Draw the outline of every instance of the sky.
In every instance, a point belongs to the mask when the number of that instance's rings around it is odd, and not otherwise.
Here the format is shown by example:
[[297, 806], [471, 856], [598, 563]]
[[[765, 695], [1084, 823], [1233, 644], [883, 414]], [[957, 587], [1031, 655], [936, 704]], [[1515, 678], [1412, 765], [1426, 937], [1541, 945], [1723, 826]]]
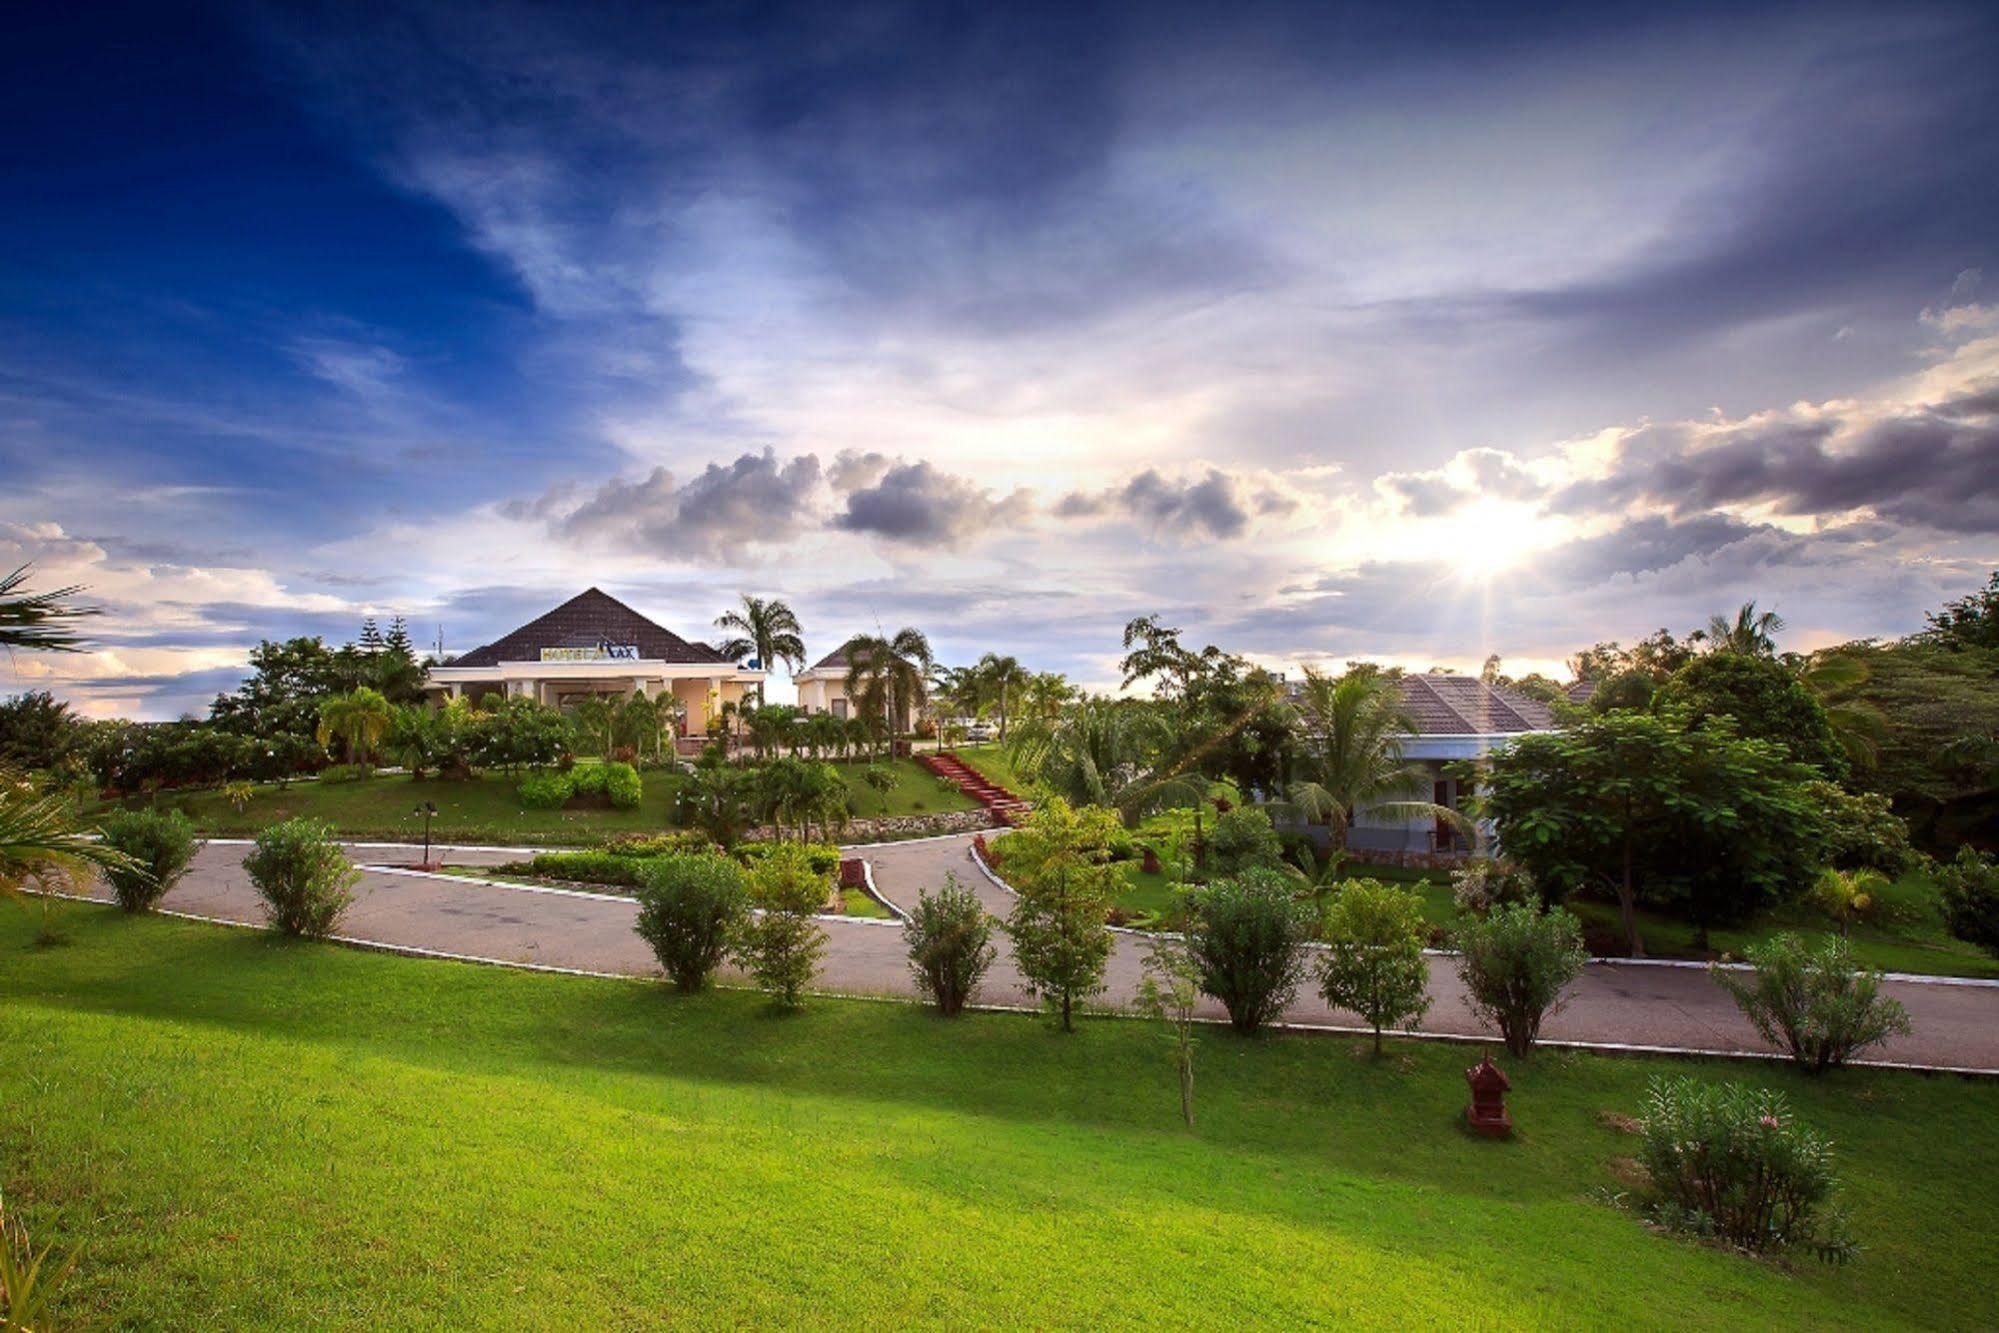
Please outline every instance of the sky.
[[594, 584], [691, 639], [746, 592], [789, 601], [815, 658], [857, 632], [917, 626], [953, 664], [996, 650], [1095, 687], [1115, 686], [1121, 625], [1146, 613], [1282, 671], [1354, 660], [1550, 672], [1588, 643], [1690, 628], [1751, 598], [1787, 618], [1786, 648], [1905, 633], [1999, 564], [1999, 12], [1987, 5], [1184, 5], [1134, 4], [39, 6], [11, 17], [0, 72], [0, 562], [89, 592], [91, 652], [0, 661], [0, 692], [49, 687], [90, 715], [174, 718], [236, 683], [257, 640], [302, 634], [351, 639], [363, 616], [405, 615], [417, 642], [463, 653]]

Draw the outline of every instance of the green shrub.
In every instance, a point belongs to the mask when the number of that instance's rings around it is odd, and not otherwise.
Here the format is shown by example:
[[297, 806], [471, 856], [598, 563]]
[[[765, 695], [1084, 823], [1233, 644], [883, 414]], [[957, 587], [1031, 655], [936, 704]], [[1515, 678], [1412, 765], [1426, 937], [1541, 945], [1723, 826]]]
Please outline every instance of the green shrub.
[[747, 869], [747, 889], [758, 914], [743, 921], [732, 950], [740, 963], [780, 1008], [797, 1009], [802, 1005], [804, 992], [817, 974], [819, 960], [825, 949], [828, 937], [812, 918], [825, 907], [833, 885], [828, 875], [813, 869], [810, 856], [799, 844], [779, 843]]
[[335, 840], [331, 826], [320, 820], [298, 817], [269, 826], [256, 837], [254, 848], [242, 863], [264, 901], [272, 927], [290, 935], [321, 936], [331, 933], [353, 899], [352, 889], [361, 877]]
[[104, 873], [121, 907], [128, 912], [149, 911], [184, 875], [197, 851], [193, 822], [181, 811], [120, 810], [104, 820], [100, 828], [104, 843], [130, 856], [135, 866], [107, 868]]
[[318, 771], [318, 781], [323, 784], [335, 785], [370, 779], [373, 775], [372, 765], [349, 763], [330, 765]]
[[1451, 872], [1453, 898], [1459, 911], [1468, 915], [1484, 915], [1499, 905], [1538, 902], [1538, 894], [1531, 873], [1513, 863], [1489, 857], [1476, 856], [1468, 858]]
[[608, 764], [579, 764], [568, 770], [571, 796], [588, 797], [604, 796], [607, 790]]
[[1652, 1218], [1664, 1226], [1714, 1238], [1757, 1254], [1805, 1244], [1826, 1260], [1844, 1260], [1853, 1252], [1840, 1219], [1827, 1208], [1837, 1185], [1828, 1139], [1794, 1120], [1782, 1093], [1732, 1083], [1710, 1084], [1685, 1076], [1651, 1080], [1638, 1159], [1649, 1177]]
[[636, 888], [642, 883], [654, 858], [636, 857], [598, 850], [538, 853], [527, 863], [530, 873], [539, 876], [582, 883]]
[[640, 804], [643, 793], [643, 783], [635, 768], [630, 763], [614, 762], [602, 766], [604, 793], [614, 808], [622, 809], [634, 809]]
[[1808, 783], [1807, 791], [1821, 814], [1826, 842], [1825, 853], [1829, 865], [1842, 869], [1873, 869], [1892, 877], [1906, 873], [1920, 859], [1911, 844], [1908, 825], [1893, 812], [1889, 796], [1873, 792], [1856, 793], [1828, 780]]
[[1498, 1028], [1510, 1054], [1520, 1058], [1529, 1055], [1545, 1020], [1565, 1004], [1562, 993], [1580, 974], [1588, 959], [1578, 918], [1559, 908], [1542, 912], [1530, 904], [1501, 905], [1484, 918], [1472, 918], [1459, 926], [1451, 941], [1461, 955], [1459, 966], [1470, 1006], [1477, 1015]]
[[643, 862], [630, 862], [644, 867], [644, 881], [637, 891], [639, 910], [635, 930], [652, 949], [661, 966], [679, 990], [690, 993], [702, 989], [742, 929], [748, 908], [743, 869], [733, 860], [715, 853], [668, 853]]
[[1293, 997], [1306, 968], [1305, 952], [1311, 929], [1309, 914], [1296, 898], [1292, 879], [1269, 868], [1252, 868], [1236, 875], [1218, 879], [1187, 894], [1186, 944], [1202, 991], [1223, 1003], [1237, 1032], [1248, 1034], [1279, 1017]]
[[1320, 965], [1321, 992], [1328, 1004], [1360, 1015], [1373, 1028], [1375, 1054], [1381, 1054], [1383, 1029], [1398, 1024], [1412, 1030], [1430, 1006], [1427, 963], [1422, 948], [1427, 933], [1421, 895], [1369, 879], [1353, 879], [1341, 885], [1327, 913], [1325, 932], [1327, 947]]
[[1764, 1039], [1786, 1050], [1798, 1064], [1813, 1074], [1844, 1064], [1851, 1055], [1912, 1028], [1901, 1004], [1879, 994], [1881, 973], [1856, 970], [1848, 941], [1828, 935], [1814, 951], [1796, 934], [1785, 933], [1743, 952], [1755, 971], [1747, 981], [1717, 967], [1712, 973]]
[[1999, 865], [1967, 845], [1960, 847], [1953, 860], [1940, 866], [1936, 873], [1947, 923], [1952, 935], [1999, 956]]
[[615, 837], [606, 842], [604, 849], [613, 854], [626, 857], [649, 857], [671, 852], [700, 852], [716, 850], [715, 843], [697, 831], [688, 830], [662, 834], [626, 834]]
[[842, 856], [839, 848], [831, 844], [760, 841], [741, 843], [731, 851], [745, 866], [755, 867], [781, 847], [801, 849], [805, 853], [810, 867], [815, 873], [830, 876], [837, 872]]
[[517, 795], [523, 807], [530, 809], [561, 809], [575, 792], [572, 774], [556, 771], [529, 773], [517, 786]]
[[1275, 869], [1283, 863], [1283, 845], [1266, 811], [1252, 806], [1237, 806], [1218, 816], [1209, 841], [1210, 868], [1216, 876], [1233, 876], [1252, 869]]
[[997, 955], [991, 940], [991, 920], [976, 895], [962, 886], [955, 874], [947, 871], [945, 887], [934, 895], [926, 890], [920, 891], [918, 904], [902, 928], [910, 967], [920, 989], [932, 1000], [943, 1015], [954, 1016], [961, 1012]]

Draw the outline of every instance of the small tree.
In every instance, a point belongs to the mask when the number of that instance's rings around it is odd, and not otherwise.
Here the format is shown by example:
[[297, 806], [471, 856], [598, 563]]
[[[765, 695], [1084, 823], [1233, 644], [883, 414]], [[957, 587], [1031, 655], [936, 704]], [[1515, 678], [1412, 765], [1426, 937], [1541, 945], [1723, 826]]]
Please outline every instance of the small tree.
[[1937, 877], [1941, 889], [1946, 917], [1952, 935], [1999, 956], [1999, 865], [1966, 844], [1960, 847], [1952, 861], [1938, 868]]
[[715, 853], [666, 854], [654, 859], [637, 894], [639, 909], [634, 931], [650, 946], [663, 969], [681, 992], [690, 993], [701, 991], [743, 927], [749, 909], [742, 868], [735, 860]]
[[1186, 947], [1166, 936], [1153, 941], [1146, 959], [1138, 997], [1141, 1012], [1168, 1025], [1179, 1083], [1181, 1112], [1186, 1126], [1192, 1128], [1195, 1122], [1193, 1101], [1194, 1081], [1195, 1014], [1201, 993], [1200, 968]]
[[1819, 1073], [1844, 1064], [1850, 1056], [1893, 1035], [1905, 1035], [1912, 1030], [1906, 1011], [1896, 1000], [1880, 995], [1881, 973], [1857, 970], [1847, 940], [1828, 936], [1815, 951], [1795, 934], [1785, 933], [1743, 952], [1755, 971], [1747, 981], [1717, 967], [1711, 973], [1764, 1039], [1784, 1049], [1808, 1072]]
[[1227, 1007], [1234, 1030], [1248, 1035], [1282, 1015], [1306, 971], [1305, 947], [1310, 937], [1310, 920], [1295, 896], [1293, 880], [1275, 869], [1253, 869], [1194, 890], [1187, 895], [1186, 948], [1202, 990]]
[[1007, 923], [1017, 962], [1029, 989], [1058, 1013], [1064, 1031], [1072, 1031], [1075, 1004], [1103, 991], [1103, 974], [1114, 943], [1105, 917], [1123, 880], [1121, 869], [1107, 860], [1110, 838], [1121, 828], [1116, 814], [1099, 807], [1074, 808], [1057, 797], [1039, 806], [1024, 827], [1007, 836], [1004, 846], [1006, 871], [1019, 897]]
[[918, 903], [902, 930], [911, 969], [920, 988], [946, 1017], [960, 1014], [995, 959], [997, 951], [991, 941], [991, 920], [976, 895], [962, 885], [955, 874], [947, 871], [945, 887], [936, 894], [921, 890]]
[[813, 869], [807, 851], [797, 843], [778, 844], [747, 872], [749, 897], [759, 911], [740, 925], [734, 950], [737, 960], [781, 1009], [794, 1010], [802, 1006], [804, 992], [816, 975], [828, 939], [813, 917], [825, 906], [832, 887], [829, 875]]
[[271, 925], [285, 934], [316, 937], [330, 934], [353, 901], [352, 889], [361, 877], [336, 841], [331, 826], [319, 820], [299, 816], [267, 827], [256, 839], [254, 848], [243, 864], [264, 902]]
[[1882, 909], [1882, 891], [1890, 886], [1890, 881], [1878, 872], [1866, 869], [1847, 871], [1828, 868], [1822, 871], [1809, 893], [1810, 904], [1837, 925], [1841, 937], [1847, 937], [1854, 922], [1874, 919]]
[[1321, 992], [1329, 1005], [1358, 1014], [1373, 1027], [1375, 1055], [1381, 1055], [1383, 1029], [1398, 1025], [1413, 1030], [1432, 1003], [1427, 988], [1429, 969], [1422, 950], [1426, 931], [1420, 895], [1369, 879], [1356, 879], [1342, 885], [1327, 915], [1325, 933], [1327, 948], [1320, 967]]
[[1459, 970], [1466, 989], [1466, 1002], [1474, 1014], [1499, 1029], [1508, 1051], [1517, 1058], [1528, 1056], [1547, 1017], [1564, 1007], [1563, 991], [1580, 975], [1588, 959], [1578, 919], [1561, 908], [1543, 912], [1530, 905], [1501, 906], [1484, 918], [1464, 922], [1453, 935], [1453, 945], [1461, 954]]
[[1284, 864], [1282, 843], [1267, 812], [1252, 806], [1235, 806], [1217, 817], [1209, 847], [1213, 872], [1219, 875], [1236, 875], [1254, 869], [1274, 869]]
[[863, 779], [867, 786], [877, 794], [881, 802], [881, 809], [885, 815], [888, 808], [888, 795], [897, 786], [897, 775], [894, 769], [885, 764], [869, 764], [864, 771]]
[[130, 912], [149, 911], [184, 876], [197, 850], [193, 822], [181, 811], [164, 812], [150, 809], [117, 811], [100, 825], [103, 842], [129, 856], [133, 864], [107, 867], [103, 872], [123, 910]]

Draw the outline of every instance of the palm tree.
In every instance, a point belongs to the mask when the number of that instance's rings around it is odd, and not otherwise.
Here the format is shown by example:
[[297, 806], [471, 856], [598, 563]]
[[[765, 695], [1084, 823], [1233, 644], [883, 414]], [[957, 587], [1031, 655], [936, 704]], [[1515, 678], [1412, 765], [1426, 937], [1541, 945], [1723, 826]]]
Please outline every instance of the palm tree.
[[[743, 595], [741, 608], [724, 613], [713, 623], [733, 635], [717, 646], [717, 651], [734, 662], [752, 656], [767, 673], [774, 662], [782, 662], [793, 672], [803, 669], [806, 657], [800, 622], [786, 603], [777, 599], [765, 599]], [[763, 684], [758, 682], [758, 701], [763, 702]]]
[[1076, 700], [1078, 692], [1063, 674], [1054, 672], [1040, 672], [1031, 676], [1023, 687], [1019, 713], [1026, 718], [1050, 719], [1059, 715], [1064, 708]]
[[321, 745], [329, 746], [338, 739], [349, 762], [368, 764], [377, 746], [388, 732], [393, 722], [393, 710], [385, 697], [371, 687], [361, 686], [349, 694], [331, 696], [321, 703], [317, 737]]
[[1703, 641], [1709, 645], [1710, 651], [1731, 652], [1752, 656], [1775, 656], [1775, 636], [1784, 630], [1786, 621], [1775, 611], [1757, 612], [1754, 600], [1743, 604], [1738, 610], [1733, 621], [1722, 615], [1711, 616], [1706, 630], [1696, 630], [1689, 638]]
[[1403, 761], [1402, 740], [1416, 729], [1404, 708], [1398, 681], [1373, 669], [1356, 669], [1334, 679], [1308, 668], [1299, 703], [1298, 741], [1308, 778], [1290, 785], [1290, 803], [1312, 821], [1329, 824], [1334, 859], [1344, 858], [1352, 822], [1362, 807], [1392, 818], [1435, 818], [1471, 838], [1472, 825], [1458, 810], [1412, 796], [1430, 782], [1426, 769]]
[[32, 784], [19, 774], [0, 769], [0, 896], [12, 897], [30, 880], [79, 878], [89, 867], [145, 872], [131, 857], [74, 825], [69, 802], [59, 794], [38, 794]]
[[999, 727], [999, 740], [1004, 743], [1007, 733], [1009, 696], [1028, 682], [1028, 674], [1015, 657], [987, 653], [979, 661], [975, 669], [988, 688], [992, 690], [997, 704]]
[[1886, 735], [1886, 718], [1872, 703], [1842, 697], [1865, 683], [1872, 674], [1867, 663], [1859, 656], [1836, 649], [1813, 653], [1802, 658], [1787, 654], [1785, 658], [1800, 680], [1821, 702], [1835, 739], [1840, 743], [1856, 771], [1872, 769], [1879, 760], [1881, 743]]
[[935, 661], [927, 638], [917, 629], [905, 627], [892, 636], [858, 636], [845, 646], [849, 667], [844, 684], [847, 695], [854, 700], [859, 715], [870, 720], [871, 727], [879, 722], [892, 737], [926, 701], [928, 677]]
[[602, 756], [608, 759], [613, 745], [613, 735], [617, 721], [617, 709], [614, 701], [608, 696], [593, 693], [580, 700], [573, 708], [573, 717], [577, 727], [594, 740], [602, 738]]
[[79, 584], [38, 593], [19, 591], [31, 567], [23, 565], [0, 579], [0, 648], [71, 652], [81, 651], [85, 643], [67, 622], [102, 613], [100, 608], [73, 605], [68, 601], [83, 590]]
[[1135, 826], [1144, 816], [1161, 809], [1197, 804], [1206, 797], [1206, 782], [1196, 773], [1169, 760], [1175, 734], [1157, 707], [1141, 701], [1089, 696], [1054, 718], [1030, 718], [1016, 729], [1007, 753], [1016, 770], [1077, 806], [1091, 804], [1116, 809], [1127, 826]]

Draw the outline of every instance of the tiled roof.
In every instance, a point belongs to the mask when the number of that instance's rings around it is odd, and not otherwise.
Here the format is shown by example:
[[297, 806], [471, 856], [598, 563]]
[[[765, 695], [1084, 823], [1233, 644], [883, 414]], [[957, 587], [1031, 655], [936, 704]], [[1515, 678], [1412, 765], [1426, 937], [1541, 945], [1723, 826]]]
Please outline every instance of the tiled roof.
[[637, 645], [642, 659], [684, 664], [734, 665], [709, 645], [686, 641], [594, 587], [490, 644], [466, 653], [449, 664], [455, 667], [488, 667], [504, 662], [538, 661], [543, 648], [587, 646], [602, 643]]
[[825, 670], [844, 670], [849, 666], [848, 649], [852, 641], [849, 641], [813, 664], [810, 670], [816, 671]]
[[1469, 676], [1424, 674], [1400, 676], [1405, 710], [1414, 722], [1416, 735], [1484, 735], [1509, 734], [1549, 729], [1555, 725], [1553, 715], [1544, 703]]
[[1564, 693], [1570, 702], [1579, 705], [1588, 703], [1597, 691], [1598, 683], [1592, 679], [1580, 679], [1565, 686]]

